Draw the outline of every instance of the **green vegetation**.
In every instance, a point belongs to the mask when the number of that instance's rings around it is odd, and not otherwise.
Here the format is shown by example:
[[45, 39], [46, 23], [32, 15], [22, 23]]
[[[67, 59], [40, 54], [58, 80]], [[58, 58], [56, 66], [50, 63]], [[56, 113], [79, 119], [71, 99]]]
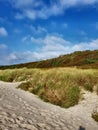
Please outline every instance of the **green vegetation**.
[[[5, 66], [0, 66], [0, 80], [7, 81], [7, 82], [22, 81], [27, 81], [22, 83], [19, 87], [20, 88], [35, 94], [39, 96], [42, 99], [47, 102], [51, 102], [52, 103], [66, 108], [74, 105], [78, 103], [81, 96], [80, 92], [83, 87], [86, 90], [91, 92], [96, 91], [97, 95], [98, 93], [98, 50], [91, 51], [86, 51], [80, 52], [82, 51], [73, 52], [75, 53], [60, 56], [57, 58], [50, 59], [42, 61], [15, 65]], [[81, 69], [78, 68], [83, 68]], [[96, 90], [93, 89], [95, 88]]]
[[24, 83], [21, 83], [20, 88], [26, 91], [28, 91], [32, 86], [32, 84], [28, 81]]
[[[66, 108], [74, 105], [78, 103], [81, 96], [80, 92], [82, 88], [92, 92], [94, 86], [98, 87], [98, 70], [96, 69], [78, 69], [75, 67], [71, 68], [62, 68], [40, 69], [29, 69], [25, 68], [19, 69], [14, 69], [0, 70], [0, 80], [11, 82], [18, 81], [23, 81], [25, 80], [27, 82], [23, 82], [19, 87], [20, 88], [35, 94], [39, 96], [42, 99], [47, 102], [51, 102], [52, 103]], [[98, 94], [98, 90], [96, 87], [96, 91]]]
[[87, 50], [85, 51], [78, 51], [71, 54], [63, 55], [56, 58], [46, 60], [42, 61], [34, 62], [27, 63], [14, 65], [6, 66], [0, 66], [0, 69], [8, 69], [21, 68], [25, 68], [23, 67], [30, 68], [46, 68], [61, 67], [71, 67], [75, 66], [79, 68], [84, 68], [82, 69], [87, 68], [87, 69], [89, 68], [93, 68], [97, 69], [96, 68], [98, 69], [98, 50], [91, 51]]
[[90, 83], [86, 83], [85, 85], [84, 83], [84, 89], [88, 90], [89, 91], [93, 92], [93, 87]]
[[86, 59], [86, 61], [89, 65], [90, 64], [98, 62], [98, 59]]
[[98, 122], [98, 112], [96, 111], [97, 112], [93, 112], [92, 117], [94, 120]]

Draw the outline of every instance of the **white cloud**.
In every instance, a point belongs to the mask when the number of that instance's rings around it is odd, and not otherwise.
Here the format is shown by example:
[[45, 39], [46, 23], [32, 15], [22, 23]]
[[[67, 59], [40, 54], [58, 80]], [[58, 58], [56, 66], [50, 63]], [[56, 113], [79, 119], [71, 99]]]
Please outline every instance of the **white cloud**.
[[41, 26], [36, 27], [32, 25], [30, 25], [30, 30], [35, 34], [39, 34], [44, 32], [45, 33], [49, 32], [47, 30], [47, 29]]
[[88, 49], [98, 49], [98, 39], [94, 39], [96, 40], [92, 40], [90, 43], [86, 43]]
[[53, 51], [63, 51], [61, 52], [66, 51], [66, 47], [64, 45], [58, 44], [54, 44], [56, 45], [50, 44], [51, 45], [48, 44], [44, 46], [43, 45], [42, 51], [46, 52]]
[[51, 28], [56, 29], [60, 26], [60, 28], [65, 29], [69, 28], [68, 27], [68, 23], [64, 22], [60, 23], [55, 22], [51, 22]]
[[41, 38], [39, 38], [31, 37], [31, 41], [34, 45], [34, 43], [37, 44], [42, 44], [43, 43], [43, 39]]
[[47, 51], [45, 52], [50, 51], [57, 51], [61, 52], [68, 53], [79, 50], [86, 50], [91, 49], [89, 50], [94, 49], [92, 50], [97, 49], [98, 49], [98, 39], [90, 41], [91, 42], [82, 42], [75, 44], [74, 42], [73, 46], [71, 42], [66, 40], [62, 37], [61, 36], [57, 36], [47, 35], [46, 37], [42, 38], [37, 38], [31, 37], [31, 39], [32, 43], [41, 44], [42, 44], [42, 48], [40, 49], [43, 51]]
[[[98, 39], [94, 39], [88, 42], [72, 43], [69, 41], [68, 41], [61, 36], [59, 35], [57, 36], [53, 35], [48, 35], [50, 34], [46, 35], [46, 36], [42, 38], [42, 37], [39, 38], [31, 37], [31, 40], [33, 44], [37, 44], [37, 49], [33, 51], [17, 52], [7, 53], [6, 54], [4, 50], [4, 53], [3, 52], [3, 51], [1, 53], [1, 49], [2, 51], [3, 49], [6, 50], [7, 46], [4, 44], [0, 44], [0, 57], [1, 61], [0, 59], [0, 64], [9, 64], [22, 63], [34, 61], [41, 60], [49, 58], [57, 57], [57, 56], [69, 53], [76, 51], [89, 50], [93, 50], [98, 49]], [[28, 39], [29, 41], [30, 39], [30, 35]], [[24, 41], [26, 38], [27, 37], [24, 37]]]
[[16, 54], [14, 53], [10, 53], [12, 54], [9, 54], [7, 58], [6, 58], [8, 62], [15, 60], [19, 59], [18, 58]]
[[[18, 56], [13, 53], [7, 54], [9, 53], [2, 53], [2, 55], [0, 55], [0, 59], [3, 59], [1, 60], [0, 61], [0, 65], [7, 65], [17, 63], [19, 63], [19, 61], [17, 58], [17, 57]], [[17, 60], [18, 62], [16, 62]], [[18, 54], [18, 53], [17, 52], [17, 54]], [[21, 61], [20, 60], [20, 62], [21, 62]]]
[[98, 39], [92, 40], [89, 42], [82, 42], [75, 44], [71, 43], [71, 42], [66, 40], [61, 37], [51, 36], [49, 35], [44, 38], [42, 40], [41, 38], [35, 39], [34, 40], [34, 36], [33, 38], [34, 42], [38, 44], [39, 43], [43, 43], [41, 49], [40, 47], [36, 53], [39, 54], [41, 59], [43, 59], [44, 56], [44, 59], [47, 58], [49, 58], [57, 56], [64, 54], [70, 53], [76, 51], [89, 50], [93, 50], [98, 49]]
[[70, 43], [64, 39], [63, 38], [59, 36], [55, 36], [47, 35], [44, 40], [44, 43], [47, 44], [54, 44], [52, 45], [61, 44], [65, 44], [65, 45]]
[[8, 55], [7, 54], [8, 46], [6, 44], [2, 43], [0, 43], [0, 65], [6, 64], [7, 62], [6, 58]]
[[50, 44], [54, 45], [61, 44], [69, 44], [69, 41], [68, 41], [64, 39], [60, 36], [57, 36], [47, 35], [43, 38], [37, 38], [31, 37], [31, 41], [34, 43], [38, 43], [47, 44], [51, 45]]
[[34, 20], [32, 19], [36, 19], [37, 16], [35, 15], [37, 15], [34, 10], [25, 10], [24, 12], [24, 16], [26, 16], [28, 18]]
[[16, 6], [18, 8], [22, 8], [30, 6], [32, 3], [33, 5], [33, 1], [31, 0], [24, 0], [26, 1], [22, 0], [16, 0], [18, 1], [14, 0], [10, 0], [12, 1], [12, 5], [13, 3], [15, 7]]
[[36, 29], [37, 33], [39, 33], [46, 32], [47, 34], [47, 29], [43, 27], [39, 26], [38, 25], [37, 31]]
[[18, 9], [23, 8], [21, 9], [26, 8], [39, 7], [37, 6], [41, 5], [42, 1], [41, 3], [41, 0], [35, 1], [37, 0], [16, 0], [18, 1], [14, 0], [4, 0], [7, 1], [13, 6], [16, 8], [20, 8]]
[[72, 46], [72, 49], [71, 49], [73, 53], [73, 51], [82, 50], [80, 51], [85, 50], [94, 50], [98, 49], [98, 39], [94, 39], [96, 40], [92, 40], [89, 42], [82, 42], [78, 44], [74, 44], [76, 45]]
[[26, 36], [24, 37], [23, 37], [21, 41], [24, 42], [29, 38]]
[[[89, 50], [93, 50], [98, 49], [98, 39], [94, 40], [93, 40], [89, 42], [83, 42], [76, 44], [72, 45], [70, 42], [70, 44], [66, 44], [64, 45], [55, 43], [55, 45], [53, 44], [43, 44], [42, 47], [35, 51], [28, 51], [20, 53], [19, 52], [15, 52], [8, 55], [3, 56], [3, 61], [1, 62], [0, 61], [0, 65], [2, 63], [5, 64], [3, 63], [9, 64], [18, 63], [22, 63], [35, 61], [42, 60], [49, 58], [57, 57], [57, 56], [65, 54], [74, 52], [75, 51]], [[1, 58], [2, 60], [2, 57], [0, 57]]]
[[8, 48], [6, 44], [0, 44], [0, 50], [3, 49], [7, 49]]
[[30, 35], [26, 36], [25, 36], [20, 40], [23, 42], [29, 41], [30, 37]]
[[61, 0], [63, 1], [59, 0], [60, 4], [64, 7], [68, 8], [72, 6], [83, 5], [89, 5], [98, 3], [98, 0], [67, 0], [69, 1], [65, 0]]
[[39, 18], [45, 19], [51, 16], [55, 16], [58, 15], [63, 14], [65, 10], [71, 7], [81, 6], [92, 5], [98, 3], [98, 0], [56, 0], [54, 1], [50, 0], [50, 5], [46, 5], [44, 1], [45, 0], [16, 0], [18, 1], [14, 0], [4, 0], [7, 1], [15, 8], [19, 10], [16, 15], [15, 17], [18, 19], [28, 18], [32, 20]]
[[0, 35], [3, 36], [7, 36], [8, 34], [5, 28], [4, 27], [0, 27]]

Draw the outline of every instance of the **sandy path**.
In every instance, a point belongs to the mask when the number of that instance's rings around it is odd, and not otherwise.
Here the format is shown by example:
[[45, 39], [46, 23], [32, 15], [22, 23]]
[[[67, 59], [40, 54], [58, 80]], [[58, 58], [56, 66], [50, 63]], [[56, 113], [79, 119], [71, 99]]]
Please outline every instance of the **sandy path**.
[[95, 108], [98, 109], [98, 97], [95, 93], [85, 92], [84, 96], [85, 100], [82, 101], [77, 105], [68, 109], [64, 109], [59, 107], [42, 101], [36, 96], [28, 92], [22, 90], [14, 88], [16, 87], [21, 83], [9, 83], [1, 82], [0, 80], [0, 130], [98, 130], [98, 123], [97, 123], [91, 118], [91, 114], [92, 112]]

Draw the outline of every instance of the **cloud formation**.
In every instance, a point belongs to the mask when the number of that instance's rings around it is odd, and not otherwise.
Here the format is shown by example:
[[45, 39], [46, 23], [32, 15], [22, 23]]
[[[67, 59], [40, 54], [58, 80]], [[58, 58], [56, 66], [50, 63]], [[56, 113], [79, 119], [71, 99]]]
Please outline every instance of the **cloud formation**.
[[56, 16], [64, 13], [64, 11], [71, 7], [84, 6], [89, 5], [93, 5], [97, 3], [98, 3], [98, 0], [58, 0], [52, 1], [54, 0], [49, 0], [49, 4], [47, 5], [44, 0], [0, 0], [1, 1], [5, 1], [9, 2], [12, 6], [13, 7], [17, 9], [17, 12], [15, 17], [18, 19], [22, 19], [27, 18], [33, 20], [38, 19], [36, 18], [46, 19], [51, 16]]
[[1, 42], [0, 47], [0, 51], [3, 49], [4, 50], [8, 48], [6, 44], [2, 44]]
[[[58, 36], [47, 35], [46, 37], [42, 38], [37, 38], [39, 39], [32, 37], [31, 38], [32, 44], [40, 44], [40, 47], [33, 51], [18, 52], [14, 52], [7, 54], [9, 53], [3, 53], [3, 54], [0, 58], [4, 60], [2, 61], [0, 61], [0, 64], [7, 64], [22, 63], [36, 61], [47, 59], [59, 56], [60, 55], [71, 53], [78, 50], [78, 51], [89, 50], [94, 50], [98, 49], [98, 39], [95, 39], [88, 42], [82, 42], [74, 44], [71, 44], [71, 42], [66, 40], [60, 36], [56, 37]], [[1, 48], [6, 48], [6, 46], [2, 44], [0, 47]]]
[[29, 27], [31, 31], [35, 34], [48, 33], [47, 29], [43, 27], [39, 26], [36, 27], [32, 25], [29, 26]]
[[48, 35], [50, 34], [46, 35], [45, 37], [41, 38], [37, 38], [31, 37], [31, 38], [32, 43], [42, 44], [46, 44], [50, 45], [51, 44], [52, 45], [63, 44], [67, 45], [65, 44], [69, 44], [69, 41], [66, 40], [60, 36]]
[[7, 36], [8, 34], [5, 28], [4, 27], [0, 27], [0, 36]]

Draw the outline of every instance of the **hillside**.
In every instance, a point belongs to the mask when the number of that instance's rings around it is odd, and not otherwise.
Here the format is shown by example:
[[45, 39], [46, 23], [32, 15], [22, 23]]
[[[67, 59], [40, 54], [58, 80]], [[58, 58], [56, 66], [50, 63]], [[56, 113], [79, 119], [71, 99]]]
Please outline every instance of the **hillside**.
[[98, 50], [90, 51], [91, 50], [88, 50], [84, 51], [77, 51], [73, 53], [60, 56], [56, 58], [44, 60], [43, 61], [33, 62], [26, 63], [13, 65], [5, 66], [0, 66], [0, 69], [6, 69], [21, 68], [25, 67], [28, 68], [45, 68], [60, 67], [73, 67], [73, 66], [81, 68], [98, 68]]

